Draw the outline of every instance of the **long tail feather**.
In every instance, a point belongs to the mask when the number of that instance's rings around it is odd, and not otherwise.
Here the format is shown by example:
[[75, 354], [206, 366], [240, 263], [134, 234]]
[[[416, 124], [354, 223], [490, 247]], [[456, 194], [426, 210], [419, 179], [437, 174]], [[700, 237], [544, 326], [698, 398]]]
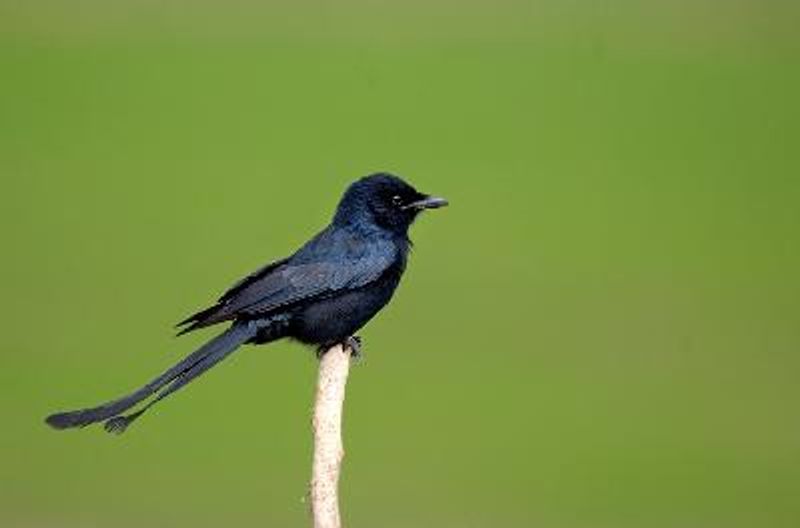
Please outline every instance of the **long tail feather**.
[[106, 431], [117, 434], [121, 434], [132, 422], [138, 418], [154, 405], [171, 394], [183, 387], [231, 354], [237, 347], [229, 347], [216, 350], [199, 361], [187, 370], [180, 374], [153, 399], [136, 412], [125, 416], [117, 416], [108, 420], [104, 425]]
[[[45, 418], [48, 424], [57, 429], [80, 427], [114, 418], [151, 396], [164, 387], [173, 383], [139, 413], [132, 416], [125, 425], [137, 417], [152, 404], [181, 387], [228, 355], [241, 345], [255, 336], [258, 331], [258, 325], [251, 322], [243, 324], [235, 324], [223, 333], [208, 342], [146, 385], [126, 396], [103, 404], [96, 407], [54, 414]], [[106, 425], [107, 430], [116, 430], [122, 422], [116, 419], [109, 421]]]

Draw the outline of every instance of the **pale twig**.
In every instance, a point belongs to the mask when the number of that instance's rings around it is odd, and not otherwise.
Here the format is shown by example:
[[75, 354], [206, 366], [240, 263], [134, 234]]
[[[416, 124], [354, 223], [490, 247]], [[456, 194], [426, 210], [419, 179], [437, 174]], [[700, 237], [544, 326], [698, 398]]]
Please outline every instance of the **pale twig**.
[[338, 485], [341, 466], [344, 455], [341, 427], [346, 384], [349, 371], [351, 351], [341, 345], [337, 345], [324, 352], [319, 363], [319, 371], [313, 418], [314, 450], [310, 494], [314, 528], [341, 528], [338, 499]]

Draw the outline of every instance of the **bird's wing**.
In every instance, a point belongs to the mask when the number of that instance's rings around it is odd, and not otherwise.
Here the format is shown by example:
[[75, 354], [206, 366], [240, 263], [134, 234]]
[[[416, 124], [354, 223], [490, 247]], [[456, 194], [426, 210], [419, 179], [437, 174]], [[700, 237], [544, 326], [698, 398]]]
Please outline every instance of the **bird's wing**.
[[288, 261], [288, 258], [284, 258], [268, 263], [252, 273], [233, 284], [228, 290], [226, 290], [218, 300], [219, 304], [232, 298], [237, 294], [249, 286]]
[[347, 290], [356, 289], [367, 285], [377, 279], [391, 264], [391, 259], [383, 257], [370, 257], [336, 262], [317, 262], [289, 265], [277, 270], [232, 299], [226, 309], [238, 314], [256, 315], [268, 313], [295, 303]]
[[285, 264], [290, 259], [284, 258], [268, 263], [235, 283], [224, 292], [219, 298], [216, 304], [191, 315], [176, 324], [176, 327], [185, 327], [178, 332], [178, 336], [196, 329], [225, 320], [225, 318], [219, 319], [220, 311], [221, 307], [225, 306], [230, 300], [256, 282], [260, 280], [277, 268]]
[[376, 280], [395, 262], [397, 253], [394, 245], [388, 242], [367, 242], [339, 232], [323, 232], [289, 259], [270, 264], [235, 285], [222, 296], [217, 304], [186, 319], [181, 325], [191, 324], [181, 333], [242, 316], [255, 317], [301, 302], [365, 286]]

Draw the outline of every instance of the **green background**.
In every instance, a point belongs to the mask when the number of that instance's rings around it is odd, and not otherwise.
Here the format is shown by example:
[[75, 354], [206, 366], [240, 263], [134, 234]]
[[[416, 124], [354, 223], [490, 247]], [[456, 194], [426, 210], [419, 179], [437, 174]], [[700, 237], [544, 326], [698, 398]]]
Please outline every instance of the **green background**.
[[423, 190], [448, 197], [452, 207], [425, 215], [412, 230], [417, 247], [395, 302], [364, 330], [366, 361], [352, 370], [346, 412], [346, 462], [342, 485], [345, 519], [353, 527], [792, 527], [800, 525], [800, 36], [800, 10], [795, 2], [773, 0], [458, 2], [353, 1], [330, 3], [35, 1], [0, 1], [0, 198], [2, 325], [0, 340], [0, 525], [20, 528], [308, 526], [306, 484], [311, 462], [309, 420], [316, 365], [312, 352], [292, 343], [246, 348], [117, 438], [98, 429], [54, 433], [41, 420], [55, 410], [97, 403], [141, 384], [217, 331], [175, 339], [170, 324], [211, 301], [229, 284], [266, 261], [287, 254], [326, 223], [345, 185], [372, 170], [394, 170]]

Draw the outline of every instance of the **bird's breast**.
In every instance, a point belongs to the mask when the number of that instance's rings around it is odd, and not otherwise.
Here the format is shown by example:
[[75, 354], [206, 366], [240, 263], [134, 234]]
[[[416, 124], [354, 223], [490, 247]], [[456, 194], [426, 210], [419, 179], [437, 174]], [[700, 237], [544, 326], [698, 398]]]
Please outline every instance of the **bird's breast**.
[[293, 318], [292, 337], [306, 343], [315, 344], [325, 344], [339, 342], [354, 334], [379, 312], [390, 300], [399, 282], [402, 270], [390, 270], [377, 280], [366, 286], [320, 299], [304, 307], [300, 307]]

